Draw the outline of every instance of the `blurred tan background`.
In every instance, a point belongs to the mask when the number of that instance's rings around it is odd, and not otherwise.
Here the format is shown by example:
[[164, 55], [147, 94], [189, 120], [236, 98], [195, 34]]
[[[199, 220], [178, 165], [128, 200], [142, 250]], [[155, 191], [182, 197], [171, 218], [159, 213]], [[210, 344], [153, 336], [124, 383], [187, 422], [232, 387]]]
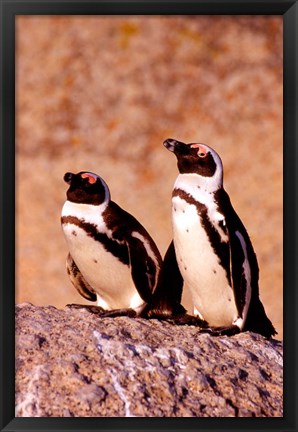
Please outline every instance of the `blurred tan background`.
[[85, 303], [69, 282], [65, 269], [66, 246], [60, 225], [60, 212], [65, 199], [66, 185], [62, 178], [66, 171], [90, 170], [102, 176], [109, 185], [113, 200], [137, 217], [149, 231], [163, 255], [171, 239], [171, 190], [177, 174], [176, 159], [161, 145], [165, 138], [172, 137], [187, 142], [199, 141], [214, 147], [222, 157], [225, 171], [225, 186], [235, 208], [248, 230], [258, 257], [260, 269], [260, 293], [267, 312], [282, 338], [282, 168], [283, 156], [282, 133], [282, 17], [276, 16], [115, 16], [111, 17], [97, 16], [19, 16], [17, 20], [16, 78], [17, 82], [17, 157], [17, 279], [16, 302], [28, 301], [38, 305], [51, 305], [62, 307], [68, 303]]

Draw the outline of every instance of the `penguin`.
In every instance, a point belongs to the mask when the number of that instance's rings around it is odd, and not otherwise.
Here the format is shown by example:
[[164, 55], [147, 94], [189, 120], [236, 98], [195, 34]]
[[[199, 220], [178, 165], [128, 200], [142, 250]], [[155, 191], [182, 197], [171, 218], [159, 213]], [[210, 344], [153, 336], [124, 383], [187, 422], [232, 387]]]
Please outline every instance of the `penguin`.
[[62, 207], [61, 224], [69, 250], [66, 262], [67, 271], [73, 285], [85, 299], [96, 302], [102, 316], [119, 316], [124, 315], [137, 316], [150, 300], [156, 286], [162, 261], [158, 248], [146, 229], [131, 215], [111, 200], [110, 191], [105, 181], [97, 174], [85, 171], [75, 174], [68, 171], [64, 176], [64, 180], [69, 186], [66, 193], [67, 199]]
[[[187, 144], [170, 138], [164, 141], [164, 146], [177, 157], [179, 174], [175, 182], [172, 194], [172, 213], [173, 241], [168, 248], [161, 273], [161, 280], [148, 315], [162, 315], [166, 317], [177, 314], [176, 324], [195, 324], [194, 316], [202, 332], [207, 332], [213, 335], [231, 335], [247, 330], [259, 333], [268, 338], [277, 334], [266, 313], [259, 297], [259, 271], [257, 259], [248, 233], [232, 205], [229, 197], [223, 187], [223, 167], [221, 159], [215, 150], [205, 144], [195, 143]], [[181, 299], [181, 293], [184, 288], [190, 291], [193, 305], [190, 316], [177, 307]], [[174, 283], [168, 279], [170, 274], [176, 274]]]

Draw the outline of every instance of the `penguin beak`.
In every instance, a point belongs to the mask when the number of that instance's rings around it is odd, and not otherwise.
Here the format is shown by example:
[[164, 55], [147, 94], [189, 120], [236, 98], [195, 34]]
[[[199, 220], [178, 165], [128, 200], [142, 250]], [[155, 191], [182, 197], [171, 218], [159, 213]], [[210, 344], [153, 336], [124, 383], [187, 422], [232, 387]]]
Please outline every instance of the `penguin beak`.
[[176, 154], [177, 155], [181, 155], [189, 153], [188, 148], [188, 146], [184, 143], [171, 138], [165, 140], [163, 144], [168, 150]]
[[74, 174], [70, 172], [66, 172], [68, 173], [65, 173], [64, 177], [64, 181], [68, 184], [70, 185], [71, 183], [72, 177], [73, 179]]

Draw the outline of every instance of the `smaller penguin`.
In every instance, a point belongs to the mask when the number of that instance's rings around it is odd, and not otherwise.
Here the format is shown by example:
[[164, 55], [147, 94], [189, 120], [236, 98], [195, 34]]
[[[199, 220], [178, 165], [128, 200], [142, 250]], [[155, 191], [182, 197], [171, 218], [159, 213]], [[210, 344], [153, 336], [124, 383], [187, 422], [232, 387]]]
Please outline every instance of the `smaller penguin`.
[[150, 300], [156, 287], [162, 261], [158, 248], [146, 230], [132, 215], [125, 211], [111, 200], [109, 188], [101, 177], [91, 172], [82, 171], [76, 174], [68, 172], [64, 175], [64, 180], [69, 186], [67, 193], [67, 198], [62, 210], [61, 224], [69, 250], [66, 265], [68, 274], [72, 283], [81, 295], [88, 300], [97, 301], [97, 305], [106, 311], [103, 316], [138, 315]]
[[[258, 283], [259, 271], [257, 260], [251, 241], [243, 224], [232, 206], [230, 199], [223, 187], [223, 168], [221, 159], [215, 150], [204, 144], [194, 143], [186, 144], [173, 139], [167, 139], [163, 145], [177, 157], [179, 173], [175, 183], [172, 195], [172, 210], [173, 240], [166, 254], [161, 272], [160, 281], [147, 315], [152, 317], [156, 316], [173, 317], [177, 324], [195, 324], [194, 315], [203, 332], [208, 332], [214, 335], [229, 335], [248, 330], [256, 332], [268, 337], [277, 334], [266, 314], [263, 305], [260, 300]], [[193, 316], [186, 315], [178, 306], [181, 299], [183, 282], [184, 288], [190, 291], [193, 302]], [[170, 279], [171, 274], [176, 276]]]

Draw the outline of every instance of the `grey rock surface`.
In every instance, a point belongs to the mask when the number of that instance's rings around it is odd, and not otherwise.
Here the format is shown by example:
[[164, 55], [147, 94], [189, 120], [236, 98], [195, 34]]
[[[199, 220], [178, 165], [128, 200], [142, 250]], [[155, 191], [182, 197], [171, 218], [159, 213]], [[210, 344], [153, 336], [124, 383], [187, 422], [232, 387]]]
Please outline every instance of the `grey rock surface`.
[[212, 337], [207, 334], [198, 334], [198, 328], [191, 326], [177, 326], [156, 320], [135, 319], [126, 317], [110, 318], [101, 318], [92, 309], [67, 307], [61, 311], [52, 306], [40, 307], [27, 303], [16, 305], [16, 417], [99, 417], [103, 416], [114, 417], [236, 417], [279, 417], [283, 415], [283, 359], [282, 342], [275, 340], [267, 340], [255, 333], [244, 333], [231, 337]]

